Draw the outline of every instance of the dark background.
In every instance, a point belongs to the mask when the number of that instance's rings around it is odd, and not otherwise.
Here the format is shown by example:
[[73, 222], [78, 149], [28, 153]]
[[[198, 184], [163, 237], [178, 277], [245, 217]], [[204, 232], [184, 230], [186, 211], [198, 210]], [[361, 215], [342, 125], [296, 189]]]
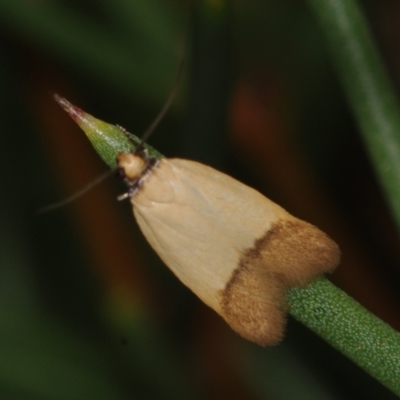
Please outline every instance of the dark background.
[[[261, 191], [293, 214], [319, 226], [340, 244], [344, 260], [331, 279], [340, 287], [396, 329], [400, 329], [399, 288], [400, 252], [397, 233], [331, 63], [320, 31], [305, 2], [296, 0], [211, 1], [49, 0], [1, 0], [0, 13], [0, 397], [6, 399], [285, 399], [391, 399], [396, 397], [301, 325], [290, 319], [285, 340], [275, 349], [262, 349], [241, 339], [215, 314], [179, 283], [151, 250], [137, 228], [128, 202], [118, 203], [115, 199], [125, 188], [113, 177], [73, 203], [51, 213], [36, 215], [37, 209], [71, 194], [107, 170], [79, 129], [49, 96], [49, 91], [56, 91], [91, 114], [110, 123], [118, 123], [139, 136], [153, 120], [173, 85], [183, 47], [187, 64], [178, 99], [149, 142], [166, 156], [195, 159], [219, 168]], [[400, 4], [395, 0], [361, 2], [395, 86], [400, 80]]]

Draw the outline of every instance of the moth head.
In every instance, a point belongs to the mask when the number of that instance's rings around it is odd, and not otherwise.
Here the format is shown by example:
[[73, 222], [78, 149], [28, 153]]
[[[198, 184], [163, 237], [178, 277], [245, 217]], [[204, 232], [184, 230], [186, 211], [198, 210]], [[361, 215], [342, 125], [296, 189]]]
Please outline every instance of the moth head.
[[141, 155], [133, 153], [119, 153], [117, 157], [117, 163], [119, 168], [123, 173], [124, 177], [130, 180], [135, 180], [141, 177], [146, 169], [147, 165], [147, 161]]

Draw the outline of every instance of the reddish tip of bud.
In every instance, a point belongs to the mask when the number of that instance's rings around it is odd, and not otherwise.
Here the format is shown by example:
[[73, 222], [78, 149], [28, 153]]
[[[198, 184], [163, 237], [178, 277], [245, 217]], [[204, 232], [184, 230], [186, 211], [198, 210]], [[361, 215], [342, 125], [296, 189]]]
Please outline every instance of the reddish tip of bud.
[[50, 94], [57, 103], [69, 114], [71, 118], [75, 121], [82, 119], [83, 115], [85, 114], [84, 111], [70, 103], [70, 102], [56, 93], [52, 92], [50, 92]]

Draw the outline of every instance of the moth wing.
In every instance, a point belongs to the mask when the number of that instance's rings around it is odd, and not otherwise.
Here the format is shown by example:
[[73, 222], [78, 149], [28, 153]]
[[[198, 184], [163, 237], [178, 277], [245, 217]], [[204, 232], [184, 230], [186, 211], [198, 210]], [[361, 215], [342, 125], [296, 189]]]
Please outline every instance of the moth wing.
[[[262, 345], [276, 344], [282, 338], [285, 321], [285, 287], [306, 284], [316, 276], [324, 272], [318, 259], [326, 253], [331, 257], [330, 249], [327, 253], [324, 248], [331, 246], [335, 253], [337, 246], [319, 230], [311, 225], [294, 217], [255, 190], [214, 169], [192, 161], [178, 159], [164, 160], [154, 170], [137, 196], [132, 198], [135, 217], [149, 243], [178, 278], [227, 321], [233, 329], [246, 338]], [[307, 243], [308, 232], [314, 235], [309, 249], [315, 253], [310, 264]], [[325, 269], [329, 270], [337, 263], [335, 258]], [[308, 271], [309, 263], [315, 270]], [[319, 246], [321, 235], [323, 244]]]
[[[155, 168], [138, 195], [132, 198], [135, 217], [148, 241], [163, 260], [182, 281], [199, 295], [201, 299], [216, 310], [220, 309], [219, 303], [215, 300], [217, 292], [222, 291], [231, 277], [239, 262], [243, 251], [253, 244], [257, 228], [261, 236], [275, 216], [274, 210], [268, 209], [266, 199], [256, 191], [211, 168], [195, 162], [177, 159], [164, 160]], [[261, 203], [256, 206], [257, 212], [250, 205], [255, 201]], [[287, 214], [280, 207], [276, 206], [282, 213]]]

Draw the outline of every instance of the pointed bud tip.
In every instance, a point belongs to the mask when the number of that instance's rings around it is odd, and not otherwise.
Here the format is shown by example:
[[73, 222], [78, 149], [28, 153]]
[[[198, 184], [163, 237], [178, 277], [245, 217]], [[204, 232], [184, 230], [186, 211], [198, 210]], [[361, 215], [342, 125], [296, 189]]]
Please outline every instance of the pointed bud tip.
[[53, 98], [70, 116], [74, 121], [81, 119], [85, 113], [79, 108], [70, 103], [70, 102], [63, 97], [54, 92], [50, 92], [50, 94]]

